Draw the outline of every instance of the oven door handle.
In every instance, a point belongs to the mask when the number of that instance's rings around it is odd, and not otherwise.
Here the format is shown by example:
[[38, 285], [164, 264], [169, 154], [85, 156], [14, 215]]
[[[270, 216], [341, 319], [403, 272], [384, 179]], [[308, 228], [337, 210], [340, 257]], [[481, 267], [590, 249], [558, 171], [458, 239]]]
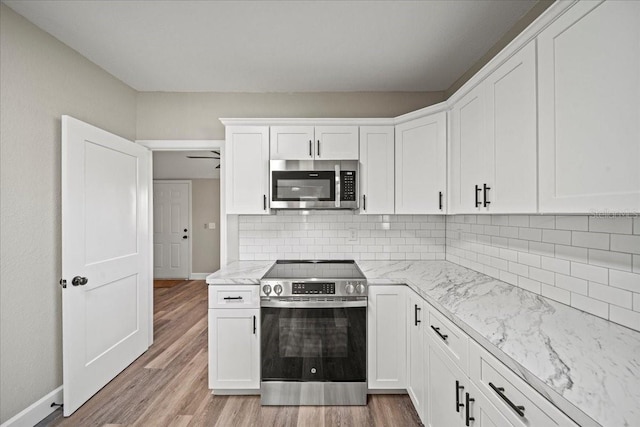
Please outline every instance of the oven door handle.
[[280, 308], [346, 308], [367, 307], [367, 298], [360, 300], [338, 301], [302, 301], [280, 300], [261, 300], [261, 307]]

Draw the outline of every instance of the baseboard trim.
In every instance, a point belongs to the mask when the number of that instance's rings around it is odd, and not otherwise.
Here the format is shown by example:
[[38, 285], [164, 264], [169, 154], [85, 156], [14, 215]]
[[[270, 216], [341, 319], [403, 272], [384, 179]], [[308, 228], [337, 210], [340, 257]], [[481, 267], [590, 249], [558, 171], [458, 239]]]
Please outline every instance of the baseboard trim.
[[48, 416], [51, 413], [57, 409], [57, 407], [51, 407], [52, 402], [61, 403], [63, 402], [63, 387], [60, 386], [43, 397], [4, 423], [0, 425], [0, 427], [32, 427]]
[[190, 280], [202, 280], [207, 279], [205, 278], [211, 274], [212, 273], [191, 273], [189, 277]]
[[367, 392], [369, 394], [390, 394], [388, 395], [395, 394], [408, 394], [407, 390], [405, 389], [368, 389]]

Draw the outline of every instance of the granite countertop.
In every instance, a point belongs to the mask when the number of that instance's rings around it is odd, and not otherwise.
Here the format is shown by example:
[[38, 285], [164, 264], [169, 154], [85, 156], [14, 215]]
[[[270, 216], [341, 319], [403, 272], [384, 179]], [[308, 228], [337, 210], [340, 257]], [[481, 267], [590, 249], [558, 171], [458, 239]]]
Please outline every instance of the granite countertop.
[[[640, 418], [640, 333], [540, 296], [461, 266], [445, 261], [358, 261], [359, 266], [367, 278], [369, 285], [407, 285], [510, 368], [518, 375], [582, 426], [634, 426]], [[258, 284], [261, 277], [272, 265], [274, 261], [241, 261], [232, 263], [206, 278], [208, 284]]]

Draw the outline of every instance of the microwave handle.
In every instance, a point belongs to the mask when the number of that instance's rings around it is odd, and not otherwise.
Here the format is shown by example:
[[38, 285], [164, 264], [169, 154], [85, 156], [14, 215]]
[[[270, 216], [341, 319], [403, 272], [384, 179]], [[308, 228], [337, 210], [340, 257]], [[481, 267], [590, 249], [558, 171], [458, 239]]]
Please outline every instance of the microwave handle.
[[338, 162], [335, 166], [335, 207], [340, 209], [341, 193], [340, 170], [340, 165]]

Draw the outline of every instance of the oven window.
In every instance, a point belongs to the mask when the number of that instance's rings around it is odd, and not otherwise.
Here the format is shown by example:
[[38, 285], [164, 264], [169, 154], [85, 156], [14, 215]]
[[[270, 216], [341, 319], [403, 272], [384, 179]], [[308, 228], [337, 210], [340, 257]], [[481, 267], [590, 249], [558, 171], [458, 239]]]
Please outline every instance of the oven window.
[[272, 193], [275, 201], [331, 201], [335, 200], [335, 172], [329, 171], [307, 172], [309, 171], [274, 171], [272, 178], [273, 189]]
[[348, 320], [343, 317], [331, 319], [317, 318], [284, 318], [279, 320], [279, 357], [347, 357], [348, 327]]
[[285, 308], [261, 307], [261, 375], [263, 381], [366, 381], [366, 334], [366, 307], [334, 308]]

